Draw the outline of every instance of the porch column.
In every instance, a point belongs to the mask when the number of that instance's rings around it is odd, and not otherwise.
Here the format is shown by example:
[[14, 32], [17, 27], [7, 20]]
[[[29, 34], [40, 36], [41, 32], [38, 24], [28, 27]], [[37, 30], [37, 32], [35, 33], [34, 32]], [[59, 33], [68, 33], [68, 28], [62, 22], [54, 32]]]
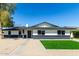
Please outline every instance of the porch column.
[[23, 32], [21, 28], [21, 38], [23, 38]]
[[23, 36], [22, 34], [22, 38], [24, 38], [24, 28], [22, 31]]
[[24, 38], [25, 32], [23, 28], [21, 31], [22, 38]]
[[70, 35], [71, 40], [74, 36], [72, 31], [70, 34]]

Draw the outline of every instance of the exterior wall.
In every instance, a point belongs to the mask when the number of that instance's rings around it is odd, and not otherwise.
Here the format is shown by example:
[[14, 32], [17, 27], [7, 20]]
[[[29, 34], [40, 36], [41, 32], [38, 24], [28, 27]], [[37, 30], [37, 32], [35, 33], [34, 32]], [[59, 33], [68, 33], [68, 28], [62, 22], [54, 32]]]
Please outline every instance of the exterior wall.
[[58, 35], [57, 32], [57, 30], [45, 30], [45, 35], [51, 36], [52, 35]]
[[45, 35], [38, 35], [37, 31], [39, 30], [33, 30], [33, 36], [32, 37], [36, 39], [69, 39], [70, 37], [70, 30], [65, 30], [65, 35], [61, 36], [60, 37], [57, 33], [57, 30], [45, 30]]
[[[45, 30], [45, 35], [57, 35], [57, 30]], [[38, 30], [33, 30], [33, 35], [38, 35]]]
[[[11, 29], [11, 35], [19, 35], [18, 30], [17, 31], [13, 30], [13, 32]], [[3, 31], [4, 33], [4, 35], [8, 35], [8, 31]]]
[[3, 31], [4, 36], [5, 35], [8, 35], [8, 31]]
[[33, 30], [32, 36], [33, 35], [38, 35], [38, 32], [37, 34], [38, 30]]
[[70, 30], [65, 30], [65, 35], [70, 35]]
[[[49, 36], [54, 35], [58, 35], [57, 32], [57, 30], [45, 30], [45, 35], [49, 35], [47, 36], [51, 35]], [[33, 35], [38, 35], [38, 30], [33, 30]], [[70, 35], [70, 30], [65, 30], [65, 35]]]
[[18, 38], [19, 37], [19, 33], [18, 30], [11, 30], [11, 35], [8, 35], [8, 30], [2, 32], [4, 32], [4, 38]]
[[19, 35], [19, 31], [18, 30], [16, 31], [12, 30], [14, 31], [11, 31], [11, 35]]
[[[45, 38], [45, 39], [49, 38], [50, 39], [66, 39], [70, 38], [70, 30], [65, 30], [65, 35], [64, 36], [60, 36], [57, 34], [57, 30], [45, 30], [45, 35], [38, 35], [38, 30], [36, 29], [34, 30], [32, 30], [32, 38], [36, 38], [41, 39]], [[8, 31], [4, 31], [5, 37], [9, 36], [7, 37], [14, 37], [12, 38], [17, 37], [18, 38], [19, 37], [23, 38], [25, 34], [26, 39], [27, 37], [28, 39], [27, 31], [29, 30], [24, 30], [24, 34], [22, 33], [21, 32], [21, 36], [19, 36], [19, 30], [15, 30], [17, 31], [13, 30], [12, 32], [11, 30], [11, 36], [8, 35]], [[22, 32], [22, 30], [20, 31]]]
[[24, 34], [27, 35], [27, 30], [24, 30]]

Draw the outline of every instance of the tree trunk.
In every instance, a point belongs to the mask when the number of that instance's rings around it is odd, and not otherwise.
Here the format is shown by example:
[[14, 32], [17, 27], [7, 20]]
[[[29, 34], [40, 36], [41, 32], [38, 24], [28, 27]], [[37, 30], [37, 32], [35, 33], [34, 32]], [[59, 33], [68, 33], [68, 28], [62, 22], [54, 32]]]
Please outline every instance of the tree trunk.
[[2, 24], [0, 20], [0, 22], [0, 39], [3, 39], [3, 35]]

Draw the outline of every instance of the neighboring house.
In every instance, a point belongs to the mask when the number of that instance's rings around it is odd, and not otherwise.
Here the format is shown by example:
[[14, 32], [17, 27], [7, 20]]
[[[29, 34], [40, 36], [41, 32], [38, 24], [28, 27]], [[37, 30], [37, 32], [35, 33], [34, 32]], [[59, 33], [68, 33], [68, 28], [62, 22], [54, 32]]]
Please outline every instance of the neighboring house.
[[4, 37], [7, 38], [29, 38], [42, 39], [66, 39], [73, 38], [73, 33], [71, 32], [77, 28], [64, 27], [60, 27], [56, 25], [51, 24], [47, 22], [43, 22], [41, 23], [33, 26], [27, 27], [13, 27], [7, 28], [3, 28]]

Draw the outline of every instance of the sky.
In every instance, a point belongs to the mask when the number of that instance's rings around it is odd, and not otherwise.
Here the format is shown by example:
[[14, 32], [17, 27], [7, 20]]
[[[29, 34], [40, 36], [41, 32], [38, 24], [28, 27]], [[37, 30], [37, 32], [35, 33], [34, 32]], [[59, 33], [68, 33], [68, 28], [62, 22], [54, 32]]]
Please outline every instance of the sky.
[[16, 5], [15, 14], [13, 16], [13, 20], [15, 23], [15, 27], [16, 25], [19, 26], [25, 26], [27, 24], [30, 26], [43, 22], [47, 22], [60, 26], [79, 26], [79, 4], [77, 3], [17, 3]]

